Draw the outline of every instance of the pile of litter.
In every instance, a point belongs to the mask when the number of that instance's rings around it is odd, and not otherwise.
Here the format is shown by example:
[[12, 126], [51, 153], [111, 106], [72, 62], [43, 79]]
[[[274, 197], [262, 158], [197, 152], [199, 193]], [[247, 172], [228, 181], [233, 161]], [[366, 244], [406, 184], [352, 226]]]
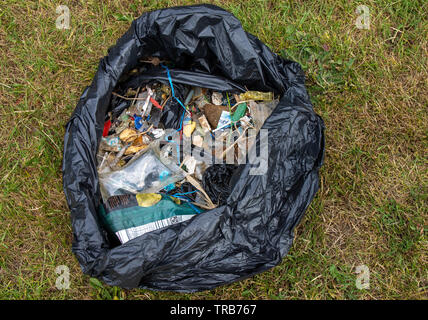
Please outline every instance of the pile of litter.
[[[168, 64], [155, 58], [142, 59], [141, 66], [128, 72], [114, 90], [97, 155], [98, 170], [101, 192], [104, 204], [102, 215], [107, 228], [123, 243], [148, 232], [190, 219], [195, 215], [225, 204], [230, 190], [230, 179], [238, 164], [244, 163], [260, 128], [278, 103], [272, 92], [247, 91], [242, 93], [230, 92], [220, 92], [209, 89], [173, 82]], [[167, 72], [168, 79], [151, 79], [142, 82], [141, 74], [161, 68]]]

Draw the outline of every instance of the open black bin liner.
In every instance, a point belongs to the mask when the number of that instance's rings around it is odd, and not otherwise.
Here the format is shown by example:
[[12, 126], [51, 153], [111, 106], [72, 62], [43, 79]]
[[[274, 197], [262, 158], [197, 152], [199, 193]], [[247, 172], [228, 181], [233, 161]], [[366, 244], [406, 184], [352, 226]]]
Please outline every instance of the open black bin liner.
[[[134, 21], [126, 33], [100, 62], [98, 70], [91, 85], [85, 90], [66, 128], [63, 159], [63, 187], [70, 210], [73, 233], [72, 249], [78, 260], [84, 273], [98, 278], [108, 284], [128, 288], [143, 288], [189, 292], [209, 289], [254, 275], [279, 264], [290, 248], [293, 240], [293, 231], [316, 193], [319, 185], [318, 171], [323, 161], [324, 148], [323, 121], [314, 111], [304, 85], [304, 75], [298, 63], [280, 58], [254, 36], [244, 31], [238, 19], [228, 12], [212, 4], [170, 8], [146, 13]], [[250, 175], [251, 164], [242, 165], [234, 177], [232, 192], [225, 205], [199, 215], [187, 221], [145, 234], [122, 245], [112, 248], [102, 227], [97, 212], [101, 199], [96, 164], [96, 155], [111, 94], [121, 75], [135, 67], [139, 59], [148, 55], [173, 60], [176, 68], [228, 78], [231, 82], [254, 90], [273, 91], [281, 96], [280, 102], [261, 128], [269, 130], [269, 155], [267, 171], [264, 175]]]

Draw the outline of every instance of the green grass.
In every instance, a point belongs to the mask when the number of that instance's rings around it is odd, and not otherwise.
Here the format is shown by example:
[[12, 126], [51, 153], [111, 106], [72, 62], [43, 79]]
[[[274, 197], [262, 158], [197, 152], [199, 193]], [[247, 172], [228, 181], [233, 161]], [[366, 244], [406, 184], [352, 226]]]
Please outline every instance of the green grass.
[[[296, 231], [296, 239], [289, 254], [278, 267], [243, 281], [209, 291], [191, 294], [129, 290], [106, 286], [84, 275], [71, 251], [72, 234], [68, 210], [62, 189], [61, 166], [64, 128], [83, 90], [91, 81], [100, 59], [128, 28], [132, 20], [146, 11], [181, 4], [191, 4], [195, 1], [110, 1], [104, 4], [99, 1], [32, 1], [5, 0], [0, 3], [0, 281], [0, 299], [204, 299], [426, 299], [428, 286], [427, 257], [427, 122], [428, 89], [427, 2], [421, 1], [212, 1], [237, 15], [246, 30], [256, 35], [274, 51], [301, 64], [305, 70], [308, 89], [316, 111], [324, 118], [326, 126], [326, 150], [325, 163], [321, 171], [321, 188]], [[56, 8], [58, 4], [68, 5], [71, 13], [71, 30], [59, 30], [55, 28]], [[357, 29], [355, 9], [360, 3], [370, 7], [370, 30]], [[57, 290], [55, 267], [67, 265], [71, 273], [69, 290]], [[357, 265], [367, 265], [370, 270], [370, 289], [359, 290], [355, 285]]]

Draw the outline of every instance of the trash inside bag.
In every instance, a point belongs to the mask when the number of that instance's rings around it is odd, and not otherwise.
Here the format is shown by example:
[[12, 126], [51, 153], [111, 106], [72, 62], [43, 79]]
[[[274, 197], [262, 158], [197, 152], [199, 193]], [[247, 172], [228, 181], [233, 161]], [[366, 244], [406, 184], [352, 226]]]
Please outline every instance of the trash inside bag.
[[[257, 132], [266, 118], [271, 114], [278, 101], [272, 92], [263, 92], [247, 91], [239, 96], [234, 95], [233, 91], [220, 92], [204, 87], [198, 87], [185, 84], [177, 85], [171, 75], [171, 61], [158, 62], [156, 66], [144, 65], [147, 63], [152, 64], [155, 58], [147, 56], [142, 62], [141, 67], [131, 70], [126, 77], [129, 87], [123, 84], [116, 87], [112, 93], [117, 99], [112, 100], [115, 105], [111, 105], [109, 109], [118, 110], [116, 104], [121, 106], [121, 100], [132, 101], [124, 108], [120, 107], [120, 112], [108, 112], [104, 125], [103, 132], [97, 155], [99, 181], [102, 198], [104, 203], [112, 197], [131, 194], [158, 192], [165, 195], [188, 181], [195, 189], [190, 193], [196, 193], [193, 204], [200, 208], [213, 209], [220, 205], [224, 205], [231, 189], [229, 182], [236, 168], [236, 164], [244, 160]], [[148, 82], [135, 82], [133, 78], [141, 79], [140, 75], [148, 69], [154, 70], [161, 68], [167, 71], [168, 84], [161, 83], [158, 72], [152, 73], [155, 78]], [[178, 103], [181, 112], [171, 112], [171, 109], [165, 108], [172, 99]], [[213, 158], [217, 162], [230, 162], [234, 164], [211, 166]], [[116, 234], [122, 244], [131, 238]], [[250, 128], [257, 129], [253, 135], [249, 134]], [[245, 93], [246, 102], [240, 100]], [[271, 100], [268, 105], [264, 100]], [[175, 119], [179, 119], [177, 127]], [[201, 158], [201, 152], [206, 156]], [[113, 229], [107, 224], [107, 229]]]
[[324, 150], [324, 123], [314, 111], [304, 84], [304, 73], [297, 63], [279, 57], [254, 36], [244, 31], [238, 19], [228, 12], [214, 5], [196, 5], [169, 8], [145, 13], [135, 21], [101, 61], [91, 85], [85, 89], [66, 127], [62, 170], [64, 192], [70, 209], [73, 232], [72, 248], [84, 273], [115, 286], [186, 292], [206, 290], [246, 278], [278, 265], [291, 247], [294, 238], [293, 231], [318, 190], [319, 184], [318, 172], [323, 162]]
[[122, 168], [121, 170], [114, 171], [104, 174], [100, 174], [99, 178], [101, 189], [101, 193], [105, 202], [110, 197], [114, 195], [131, 194], [135, 194], [143, 192], [156, 192], [168, 185], [177, 181], [184, 179], [184, 177], [180, 172], [178, 167], [173, 164], [169, 164], [169, 167], [160, 161], [160, 160], [152, 149], [142, 154]]
[[229, 184], [234, 171], [236, 170], [236, 166], [231, 164], [216, 164], [206, 169], [203, 176], [203, 187], [214, 203], [221, 205], [225, 204], [230, 193], [231, 187]]

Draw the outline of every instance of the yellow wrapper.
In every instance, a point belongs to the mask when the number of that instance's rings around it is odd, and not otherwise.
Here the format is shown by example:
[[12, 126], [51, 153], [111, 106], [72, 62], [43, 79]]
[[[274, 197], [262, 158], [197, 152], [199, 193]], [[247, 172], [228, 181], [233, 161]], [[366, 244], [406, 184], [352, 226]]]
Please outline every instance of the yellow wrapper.
[[137, 146], [132, 145], [128, 147], [125, 152], [125, 155], [128, 155], [136, 153], [148, 147], [147, 145], [143, 145]]
[[120, 133], [119, 138], [123, 141], [127, 143], [129, 143], [137, 139], [138, 135], [138, 131], [134, 129], [130, 128], [126, 128]]
[[190, 137], [192, 133], [195, 129], [196, 127], [196, 123], [193, 121], [192, 121], [188, 124], [183, 126], [183, 132], [186, 137]]
[[154, 205], [159, 202], [162, 198], [163, 197], [159, 194], [153, 193], [142, 193], [136, 195], [136, 198], [139, 206], [144, 207], [150, 207]]
[[246, 92], [239, 95], [240, 102], [241, 101], [254, 100], [259, 101], [263, 100], [264, 101], [269, 101], [273, 100], [273, 93], [271, 92], [250, 91], [249, 91]]

